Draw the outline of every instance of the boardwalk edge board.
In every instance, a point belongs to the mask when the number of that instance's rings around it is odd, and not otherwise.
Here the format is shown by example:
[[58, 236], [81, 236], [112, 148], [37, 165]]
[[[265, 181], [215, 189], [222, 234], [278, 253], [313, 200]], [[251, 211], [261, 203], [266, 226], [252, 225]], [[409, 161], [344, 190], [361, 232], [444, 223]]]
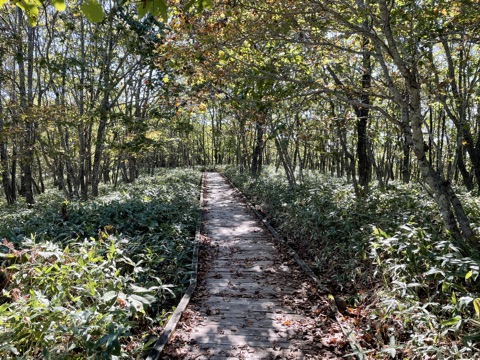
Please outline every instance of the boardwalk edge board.
[[146, 360], [159, 360], [163, 349], [173, 334], [180, 320], [183, 313], [188, 305], [197, 285], [198, 267], [198, 256], [201, 232], [202, 216], [204, 204], [205, 177], [205, 173], [202, 173], [200, 192], [200, 212], [195, 235], [195, 242], [192, 257], [192, 272], [190, 280], [190, 284], [188, 288], [174, 312], [157, 340], [149, 352]]
[[[240, 189], [239, 189], [221, 172], [222, 177], [229, 183], [242, 198], [248, 206], [261, 221], [273, 236], [275, 240], [285, 246], [288, 252], [305, 273], [311, 277], [314, 281], [316, 283], [317, 289], [325, 293], [330, 293], [329, 289], [325, 287], [319, 278], [315, 274], [311, 268], [301, 259], [295, 250], [288, 245], [288, 244], [273, 227], [256, 209], [254, 205], [249, 200]], [[349, 356], [355, 356], [358, 360], [363, 360], [365, 352], [356, 338], [353, 329], [346, 323], [342, 319], [342, 315], [334, 301], [332, 301], [331, 305], [336, 312], [336, 320], [345, 336], [348, 340], [353, 351], [353, 353]]]

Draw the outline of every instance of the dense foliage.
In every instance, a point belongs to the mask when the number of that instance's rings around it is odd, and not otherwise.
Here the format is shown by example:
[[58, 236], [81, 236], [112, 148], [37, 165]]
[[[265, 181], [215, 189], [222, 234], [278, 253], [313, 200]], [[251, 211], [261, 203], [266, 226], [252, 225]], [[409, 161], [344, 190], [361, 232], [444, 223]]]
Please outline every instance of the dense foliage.
[[[270, 169], [260, 177], [254, 178], [233, 168], [226, 168], [227, 176], [248, 195], [257, 208], [267, 214], [268, 218], [310, 264], [334, 294], [344, 294], [360, 318], [356, 324], [365, 348], [380, 353], [399, 354], [400, 358], [423, 359], [427, 354], [438, 357], [472, 359], [479, 350], [480, 332], [480, 304], [479, 291], [480, 257], [477, 250], [465, 243], [448, 235], [442, 227], [441, 218], [431, 198], [421, 186], [393, 183], [387, 190], [373, 189], [368, 197], [359, 200], [353, 196], [354, 188], [343, 179], [337, 179], [311, 172], [302, 184], [294, 188], [290, 187], [285, 176]], [[465, 201], [477, 228], [480, 224], [478, 199], [465, 195]]]
[[[106, 0], [63, 1], [0, 0], [0, 175], [2, 196], [6, 202], [0, 226], [5, 256], [0, 279], [5, 294], [1, 301], [2, 320], [21, 323], [13, 308], [17, 301], [34, 302], [38, 309], [69, 306], [85, 291], [88, 309], [117, 309], [115, 314], [87, 320], [98, 327], [83, 338], [82, 326], [65, 329], [42, 323], [47, 317], [36, 313], [23, 318], [41, 320], [32, 336], [5, 326], [8, 339], [1, 351], [36, 356], [41, 349], [33, 343], [58, 344], [43, 334], [64, 330], [61, 346], [44, 347], [56, 352], [114, 353], [126, 348], [124, 330], [112, 325], [138, 317], [146, 324], [165, 307], [161, 305], [144, 306], [152, 293], [166, 297], [180, 292], [184, 272], [176, 269], [189, 256], [186, 235], [191, 229], [191, 209], [167, 198], [184, 188], [178, 184], [166, 195], [162, 190], [149, 194], [139, 176], [162, 167], [236, 165], [242, 173], [234, 175], [261, 208], [325, 278], [334, 292], [345, 292], [365, 308], [370, 319], [364, 317], [365, 341], [378, 350], [384, 345], [411, 358], [410, 349], [419, 348], [431, 353], [443, 352], [469, 358], [479, 339], [478, 267], [480, 163], [480, 81], [478, 1], [294, 0], [285, 1], [147, 0], [141, 2]], [[116, 269], [122, 263], [121, 281], [104, 270], [98, 291], [92, 288], [101, 267]], [[43, 272], [67, 279], [63, 274], [79, 272], [60, 289]], [[286, 179], [262, 173], [267, 164], [283, 170]], [[102, 194], [103, 185], [111, 183], [128, 191]], [[136, 325], [126, 324], [125, 331], [134, 333]], [[54, 196], [50, 184], [63, 194]], [[158, 282], [147, 268], [155, 269]], [[85, 266], [71, 260], [79, 257]]]
[[19, 205], [15, 212], [11, 207], [2, 207], [0, 233], [4, 239], [0, 249], [0, 327], [2, 334], [0, 358], [84, 358], [92, 356], [96, 358], [130, 358], [138, 356], [145, 345], [143, 337], [149, 333], [157, 333], [188, 284], [194, 233], [198, 217], [199, 172], [191, 170], [160, 171], [156, 176], [142, 177], [134, 184], [116, 189], [104, 188], [104, 194], [93, 201], [65, 203], [55, 192], [50, 192], [30, 210]]

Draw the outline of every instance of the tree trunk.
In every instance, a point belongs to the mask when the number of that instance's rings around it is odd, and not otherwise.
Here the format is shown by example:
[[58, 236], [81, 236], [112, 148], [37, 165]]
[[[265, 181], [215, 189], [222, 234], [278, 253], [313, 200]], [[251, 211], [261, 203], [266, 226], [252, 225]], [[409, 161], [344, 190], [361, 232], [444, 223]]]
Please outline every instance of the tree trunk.
[[[34, 28], [27, 26], [27, 75], [25, 72], [25, 58], [23, 48], [23, 44], [20, 36], [17, 46], [17, 61], [19, 72], [19, 89], [21, 113], [28, 115], [24, 118], [25, 126], [25, 131], [23, 141], [21, 162], [22, 176], [22, 194], [25, 198], [26, 202], [29, 206], [34, 204], [32, 169], [34, 137], [34, 126], [32, 118], [28, 114], [33, 104], [33, 61], [34, 39]], [[18, 7], [17, 11], [18, 19], [18, 28], [20, 32], [23, 27], [23, 13]]]
[[110, 93], [112, 89], [110, 69], [113, 51], [113, 40], [111, 36], [107, 40], [107, 47], [105, 57], [105, 63], [103, 71], [103, 96], [100, 104], [99, 113], [99, 121], [95, 145], [95, 149], [91, 182], [92, 190], [92, 196], [98, 196], [98, 188], [101, 177], [100, 174], [100, 167], [103, 157], [104, 144], [106, 131], [110, 108]]
[[288, 182], [291, 187], [295, 187], [296, 185], [296, 180], [294, 170], [292, 166], [292, 162], [290, 156], [289, 156], [287, 148], [278, 137], [275, 137], [275, 144], [281, 161], [283, 165], [284, 169]]
[[93, 166], [92, 178], [91, 182], [92, 190], [92, 196], [97, 197], [99, 193], [100, 171], [100, 167], [103, 156], [105, 131], [108, 119], [108, 95], [106, 94], [102, 102], [100, 112], [100, 116], [95, 145], [95, 150]]
[[[436, 172], [426, 157], [422, 127], [425, 120], [422, 113], [421, 87], [418, 81], [418, 71], [415, 64], [404, 58], [408, 52], [400, 50], [396, 39], [392, 31], [390, 17], [390, 9], [385, 0], [378, 0], [381, 29], [385, 38], [386, 43], [373, 35], [377, 52], [377, 58], [388, 81], [390, 89], [400, 106], [409, 106], [411, 111], [410, 115], [411, 127], [402, 122], [403, 131], [416, 157], [419, 169], [424, 181], [428, 186], [438, 206], [446, 228], [455, 236], [473, 240], [474, 235], [468, 218], [465, 213], [462, 206], [449, 181], [444, 180], [443, 174]], [[392, 59], [402, 76], [409, 100], [407, 103], [391, 79], [390, 71], [385, 61], [385, 45], [388, 45], [388, 56]]]
[[[362, 60], [363, 64], [362, 85], [362, 93], [360, 98], [361, 106], [356, 108], [357, 118], [357, 148], [358, 170], [358, 178], [359, 184], [363, 189], [364, 195], [368, 192], [371, 170], [371, 162], [369, 161], [368, 150], [369, 147], [367, 130], [369, 113], [370, 97], [368, 92], [371, 86], [371, 57], [369, 48], [370, 40], [364, 36], [362, 38]], [[367, 30], [369, 30], [368, 22], [364, 21], [363, 27]]]
[[255, 125], [256, 125], [256, 134], [253, 153], [252, 157], [251, 172], [252, 176], [256, 177], [260, 175], [262, 169], [263, 157], [263, 150], [265, 145], [264, 138], [264, 118], [258, 120]]
[[456, 157], [456, 163], [459, 171], [463, 179], [464, 184], [466, 187], [468, 191], [472, 191], [474, 188], [472, 175], [469, 172], [466, 167], [464, 159], [464, 149], [462, 145], [462, 138], [459, 136], [457, 140]]
[[85, 201], [88, 199], [88, 190], [86, 176], [87, 178], [87, 150], [86, 127], [84, 120], [85, 108], [85, 89], [84, 91], [86, 69], [85, 68], [86, 59], [85, 46], [85, 28], [83, 16], [80, 20], [80, 55], [81, 61], [79, 83], [79, 100], [78, 107], [80, 119], [79, 120], [79, 124], [77, 130], [79, 142], [79, 153], [78, 176], [78, 181], [80, 189], [80, 198]]
[[[408, 135], [409, 134], [403, 133], [402, 140], [402, 150], [403, 152], [402, 165], [401, 169], [403, 182], [405, 184], [409, 184], [411, 175], [410, 168], [410, 146], [407, 139]], [[409, 110], [407, 106], [401, 106], [401, 118], [403, 126], [403, 129], [407, 129], [408, 124], [410, 123], [409, 114]]]
[[458, 237], [462, 236], [467, 239], [471, 239], [475, 236], [470, 226], [470, 222], [465, 213], [462, 206], [451, 185], [443, 176], [434, 170], [432, 166], [427, 160], [425, 152], [423, 132], [422, 129], [423, 117], [421, 113], [421, 105], [420, 90], [418, 84], [411, 84], [409, 90], [411, 95], [412, 119], [412, 138], [413, 150], [416, 156], [422, 176], [426, 184], [430, 187], [441, 214], [446, 227], [451, 233]]
[[[10, 180], [9, 163], [8, 164], [7, 138], [8, 138], [4, 124], [3, 103], [0, 91], [0, 167], [2, 170], [1, 177], [2, 175], [2, 184], [6, 200], [8, 204], [14, 204], [16, 200], [15, 192], [12, 188], [12, 184]], [[0, 89], [2, 86], [1, 77], [0, 79]]]

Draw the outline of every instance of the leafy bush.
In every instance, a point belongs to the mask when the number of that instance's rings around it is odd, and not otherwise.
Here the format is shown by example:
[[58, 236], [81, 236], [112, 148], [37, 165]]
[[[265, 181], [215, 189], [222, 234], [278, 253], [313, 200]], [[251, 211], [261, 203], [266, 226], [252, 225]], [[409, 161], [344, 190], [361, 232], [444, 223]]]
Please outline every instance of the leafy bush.
[[[304, 182], [294, 188], [290, 187], [282, 174], [269, 169], [260, 177], [252, 178], [234, 168], [226, 168], [225, 173], [256, 205], [309, 263], [334, 293], [342, 293], [347, 296], [350, 305], [357, 306], [363, 317], [357, 323], [358, 332], [366, 348], [376, 349], [377, 353], [416, 359], [432, 356], [471, 359], [478, 353], [480, 338], [480, 285], [478, 281], [480, 262], [477, 249], [449, 236], [443, 228], [440, 216], [432, 199], [417, 185], [392, 184], [387, 191], [373, 188], [366, 198], [355, 198], [353, 188], [342, 179], [313, 174], [308, 175]], [[462, 197], [470, 217], [476, 224], [480, 224], [480, 199], [465, 193]]]
[[0, 232], [5, 239], [0, 247], [0, 255], [3, 259], [0, 264], [0, 330], [2, 334], [0, 353], [1, 358], [53, 358], [58, 359], [87, 358], [130, 358], [140, 355], [144, 346], [142, 338], [146, 332], [157, 332], [187, 285], [190, 273], [194, 231], [198, 216], [198, 196], [199, 172], [185, 170], [176, 170], [161, 173], [155, 177], [143, 178], [136, 183], [87, 202], [62, 203], [61, 198], [51, 197], [47, 203], [40, 203], [32, 210], [10, 212], [5, 207]]

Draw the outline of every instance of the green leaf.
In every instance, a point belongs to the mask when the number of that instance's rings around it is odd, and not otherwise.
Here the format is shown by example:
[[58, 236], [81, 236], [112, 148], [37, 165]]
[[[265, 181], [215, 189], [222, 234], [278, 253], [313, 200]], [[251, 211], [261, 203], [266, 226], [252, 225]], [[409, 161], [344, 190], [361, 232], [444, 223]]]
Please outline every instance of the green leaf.
[[153, 10], [152, 15], [155, 16], [161, 15], [164, 21], [166, 22], [168, 19], [168, 9], [167, 5], [164, 0], [152, 0], [156, 6], [153, 6]]
[[105, 302], [107, 302], [117, 297], [117, 292], [115, 291], [108, 291], [103, 295], [102, 300]]
[[[480, 341], [480, 332], [476, 332], [478, 333], [473, 333], [473, 334], [462, 337], [462, 343], [467, 346], [472, 346], [468, 343], [479, 343]], [[438, 357], [439, 360], [444, 360], [442, 359]]]
[[7, 3], [8, 0], [0, 0], [0, 7], [4, 5], [6, 3]]
[[164, 0], [147, 0], [140, 3], [137, 7], [137, 12], [140, 18], [144, 17], [148, 12], [153, 16], [157, 16], [161, 15], [165, 23], [168, 19], [168, 7]]
[[444, 271], [438, 268], [434, 267], [433, 267], [424, 274], [426, 275], [431, 275], [440, 274], [444, 276], [445, 275]]
[[111, 242], [108, 253], [107, 258], [109, 260], [111, 260], [113, 258], [116, 251], [115, 245], [114, 241], [111, 241]]
[[64, 11], [66, 8], [66, 4], [64, 0], [50, 0], [53, 6], [54, 6], [56, 10], [60, 11]]
[[96, 290], [96, 282], [91, 280], [90, 280], [88, 284], [87, 283], [87, 287], [91, 296], [95, 296]]
[[441, 324], [444, 326], [452, 326], [457, 324], [461, 319], [461, 317], [460, 316], [456, 316], [454, 317], [449, 319], [442, 322]]
[[0, 306], [0, 314], [1, 314], [7, 310], [10, 305], [10, 303], [6, 303]]
[[155, 297], [151, 295], [146, 295], [142, 296], [135, 294], [133, 294], [129, 296], [129, 300], [132, 301], [148, 305], [152, 303], [155, 299]]
[[97, 348], [107, 343], [109, 339], [110, 336], [108, 334], [103, 336], [95, 343], [94, 348]]
[[42, 347], [42, 351], [43, 359], [46, 360], [51, 360], [51, 354], [47, 347], [44, 344]]
[[188, 2], [185, 6], [183, 10], [186, 12], [187, 12], [191, 9], [195, 2], [195, 0], [192, 0]]
[[458, 300], [458, 304], [460, 308], [461, 308], [468, 305], [474, 300], [473, 298], [468, 296], [463, 296], [465, 297], [462, 297]]
[[152, 5], [151, 4], [150, 2], [140, 2], [137, 7], [137, 13], [140, 18], [142, 18], [150, 11], [148, 7], [148, 5]]
[[184, 7], [184, 12], [188, 12], [190, 10], [195, 6], [195, 8], [196, 12], [200, 13], [204, 11], [206, 9], [212, 9], [213, 7], [213, 0], [190, 0]]
[[30, 26], [34, 26], [37, 24], [39, 9], [40, 5], [41, 7], [41, 2], [37, 0], [24, 0], [17, 2], [16, 5], [23, 10], [27, 17], [28, 22]]
[[103, 21], [103, 20], [105, 16], [102, 8], [99, 3], [95, 0], [84, 0], [80, 8], [82, 12], [85, 16], [87, 20], [93, 23], [97, 23]]
[[203, 6], [204, 8], [209, 10], [213, 8], [213, 0], [200, 0], [203, 4]]
[[131, 284], [130, 286], [132, 289], [134, 293], [150, 293], [155, 289], [148, 289], [140, 286], [134, 285], [136, 284]]

